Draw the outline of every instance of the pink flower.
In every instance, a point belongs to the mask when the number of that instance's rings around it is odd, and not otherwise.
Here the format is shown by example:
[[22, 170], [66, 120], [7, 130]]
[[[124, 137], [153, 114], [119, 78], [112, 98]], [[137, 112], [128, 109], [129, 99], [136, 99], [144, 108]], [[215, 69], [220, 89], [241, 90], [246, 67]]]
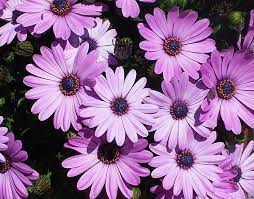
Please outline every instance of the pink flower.
[[19, 140], [15, 140], [13, 133], [9, 133], [8, 136], [9, 140], [7, 144], [8, 148], [7, 150], [3, 152], [4, 158], [5, 156], [6, 161], [2, 163], [0, 161], [0, 187], [1, 199], [17, 199], [24, 198], [28, 197], [27, 187], [32, 185], [32, 181], [37, 180], [39, 176], [38, 172], [33, 169], [24, 163], [28, 158], [27, 152], [22, 150], [22, 142]]
[[67, 61], [62, 48], [60, 45], [52, 45], [51, 49], [42, 46], [40, 50], [42, 55], [34, 55], [33, 58], [35, 64], [28, 64], [26, 68], [32, 75], [25, 77], [23, 82], [28, 86], [33, 88], [25, 94], [26, 98], [33, 100], [37, 100], [33, 105], [31, 111], [35, 114], [39, 114], [38, 116], [39, 120], [43, 121], [49, 118], [54, 113], [54, 125], [56, 129], [61, 128], [64, 132], [69, 129], [71, 124], [77, 130], [81, 128], [81, 125], [77, 122], [78, 117], [79, 107], [87, 95], [84, 86], [89, 85], [94, 81], [94, 78], [101, 74], [107, 67], [107, 62], [97, 62], [98, 56], [99, 56], [97, 51], [93, 51], [88, 54], [89, 47], [88, 43], [84, 43], [79, 49], [75, 58], [74, 62]]
[[63, 161], [62, 167], [70, 169], [66, 176], [73, 177], [82, 174], [77, 184], [78, 190], [83, 190], [88, 189], [91, 185], [90, 198], [93, 199], [97, 198], [104, 186], [109, 199], [116, 199], [117, 197], [118, 187], [126, 198], [132, 198], [132, 194], [131, 185], [137, 186], [141, 183], [140, 177], [148, 176], [150, 173], [149, 169], [145, 168], [140, 165], [142, 163], [148, 163], [153, 157], [151, 152], [145, 150], [148, 144], [146, 140], [140, 138], [136, 144], [127, 141], [120, 147], [113, 142], [109, 143], [103, 138], [98, 138], [94, 137], [94, 132], [90, 129], [82, 129], [78, 134], [78, 136], [71, 138], [65, 145], [66, 148], [73, 149], [80, 154], [70, 157]]
[[253, 198], [254, 196], [254, 186], [253, 188], [254, 180], [254, 156], [253, 151], [254, 145], [254, 141], [250, 141], [246, 148], [244, 150], [244, 144], [238, 145], [236, 145], [235, 151], [232, 153], [228, 154], [228, 158], [229, 158], [228, 164], [225, 164], [225, 166], [228, 170], [232, 170], [236, 172], [236, 174], [233, 180], [239, 186], [239, 190], [237, 192], [230, 194], [232, 195], [234, 199], [245, 199], [246, 197], [246, 193], [250, 194]]
[[169, 80], [174, 76], [181, 74], [182, 69], [190, 76], [195, 79], [199, 79], [199, 71], [202, 63], [206, 62], [209, 56], [208, 54], [216, 49], [214, 40], [208, 38], [212, 31], [212, 30], [209, 26], [209, 19], [202, 19], [197, 21], [198, 13], [190, 10], [182, 12], [179, 12], [179, 7], [173, 7], [166, 16], [162, 10], [155, 7], [153, 15], [147, 14], [145, 17], [148, 25], [142, 23], [138, 24], [139, 33], [147, 40], [140, 42], [140, 48], [146, 51], [145, 58], [149, 60], [156, 60], [156, 62], [154, 70], [157, 75], [163, 73], [164, 79]]
[[91, 128], [97, 127], [95, 131], [95, 136], [99, 137], [107, 133], [107, 142], [112, 142], [115, 138], [117, 145], [122, 146], [124, 143], [126, 135], [134, 143], [138, 141], [138, 134], [142, 137], [148, 136], [148, 132], [145, 125], [153, 125], [154, 120], [151, 114], [157, 111], [157, 106], [143, 103], [144, 98], [149, 95], [149, 88], [144, 88], [147, 81], [144, 77], [135, 83], [136, 75], [136, 70], [131, 70], [127, 75], [125, 79], [123, 67], [118, 67], [115, 72], [110, 67], [106, 71], [106, 78], [101, 75], [96, 80], [96, 85], [94, 86], [94, 90], [98, 96], [88, 101], [84, 101], [83, 104], [85, 108], [81, 110], [80, 115], [83, 118], [91, 118], [87, 125]]
[[157, 154], [149, 164], [153, 167], [155, 167], [151, 174], [153, 178], [162, 178], [162, 185], [165, 190], [173, 189], [173, 193], [176, 197], [182, 192], [185, 199], [193, 199], [194, 194], [202, 198], [206, 197], [208, 192], [214, 190], [213, 183], [221, 180], [219, 175], [224, 171], [217, 164], [226, 158], [220, 154], [224, 148], [224, 144], [222, 142], [214, 143], [216, 139], [216, 133], [212, 132], [211, 136], [204, 141], [198, 141], [190, 136], [185, 148], [181, 150], [177, 148], [170, 150], [163, 144], [160, 143], [156, 145], [150, 145], [150, 149], [156, 154]]
[[203, 111], [200, 118], [201, 121], [206, 121], [206, 125], [207, 125], [213, 128], [217, 126], [217, 123], [220, 115], [225, 125], [225, 127], [228, 131], [232, 131], [236, 134], [240, 134], [242, 129], [240, 118], [249, 126], [253, 128], [254, 124], [253, 116], [254, 116], [253, 108], [254, 102], [254, 92], [253, 88], [254, 82], [254, 59], [241, 53], [234, 53], [234, 49], [228, 49], [223, 52], [214, 51], [206, 64], [203, 64], [201, 68], [202, 80], [206, 86], [210, 89], [208, 96], [204, 101], [201, 107]]
[[25, 28], [21, 25], [16, 22], [16, 18], [18, 17], [18, 13], [16, 12], [15, 11], [16, 6], [20, 4], [20, 0], [9, 0], [5, 2], [4, 6], [4, 8], [1, 15], [0, 14], [0, 19], [4, 20], [6, 22], [4, 25], [0, 27], [0, 46], [2, 46], [6, 44], [10, 44], [17, 35], [18, 40], [21, 41], [25, 41], [27, 37], [27, 29]]
[[208, 137], [211, 131], [204, 125], [198, 122], [196, 115], [199, 110], [201, 105], [206, 97], [209, 90], [205, 89], [204, 90], [205, 86], [199, 81], [198, 83], [194, 84], [189, 80], [189, 76], [184, 72], [178, 79], [174, 78], [169, 82], [164, 80], [161, 85], [163, 94], [157, 91], [150, 91], [150, 97], [145, 99], [146, 103], [155, 105], [159, 107], [159, 111], [152, 115], [155, 117], [155, 122], [151, 129], [155, 131], [154, 138], [156, 142], [164, 140], [167, 144], [170, 149], [174, 148], [178, 145], [181, 149], [185, 147], [188, 141], [188, 134], [196, 133], [204, 137]]
[[49, 29], [53, 26], [53, 30], [56, 38], [61, 38], [64, 40], [68, 40], [72, 32], [81, 37], [84, 33], [84, 28], [91, 28], [95, 26], [95, 21], [93, 16], [97, 16], [101, 15], [101, 11], [103, 10], [103, 6], [89, 5], [82, 4], [77, 2], [77, 0], [23, 0], [21, 4], [16, 7], [16, 9], [24, 13], [17, 18], [17, 22], [21, 24], [25, 27], [34, 26], [34, 32], [38, 34], [43, 33]]

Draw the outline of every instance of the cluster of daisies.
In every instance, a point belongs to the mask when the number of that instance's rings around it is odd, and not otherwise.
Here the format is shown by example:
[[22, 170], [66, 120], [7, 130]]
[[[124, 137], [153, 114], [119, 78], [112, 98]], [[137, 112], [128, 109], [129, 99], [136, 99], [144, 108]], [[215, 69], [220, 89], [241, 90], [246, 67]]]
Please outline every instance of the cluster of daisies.
[[[254, 13], [252, 12], [247, 36], [240, 35], [238, 43], [239, 51], [230, 48], [220, 52], [216, 48], [215, 41], [209, 38], [212, 32], [209, 19], [198, 19], [198, 13], [192, 10], [180, 11], [178, 7], [171, 8], [166, 15], [161, 9], [155, 8], [152, 14], [146, 14], [144, 23], [138, 24], [139, 33], [145, 40], [140, 43], [140, 48], [146, 51], [145, 58], [156, 61], [154, 69], [155, 74], [163, 74], [164, 79], [161, 85], [162, 93], [146, 87], [147, 80], [145, 77], [138, 79], [135, 69], [126, 72], [122, 66], [116, 67], [117, 61], [114, 57], [114, 48], [116, 31], [110, 28], [110, 22], [97, 17], [108, 8], [104, 5], [77, 3], [77, 0], [0, 0], [0, 18], [7, 22], [0, 29], [0, 46], [11, 43], [16, 35], [21, 42], [27, 39], [27, 33], [39, 38], [52, 27], [55, 39], [50, 48], [43, 45], [40, 49], [40, 55], [33, 55], [33, 63], [26, 65], [26, 71], [31, 74], [24, 78], [24, 84], [32, 88], [26, 92], [25, 97], [35, 101], [31, 109], [32, 113], [37, 114], [40, 122], [53, 117], [54, 127], [65, 132], [73, 127], [78, 133], [63, 146], [76, 151], [77, 155], [68, 158], [62, 162], [62, 167], [69, 169], [67, 177], [81, 176], [77, 183], [77, 189], [82, 190], [90, 188], [90, 199], [99, 198], [104, 187], [109, 199], [116, 199], [120, 193], [127, 198], [133, 198], [132, 187], [141, 184], [141, 177], [151, 176], [157, 184], [150, 189], [159, 198], [170, 199], [174, 198], [195, 199], [245, 199], [247, 194], [254, 196], [254, 165], [253, 140], [246, 145], [236, 145], [234, 150], [228, 151], [223, 142], [216, 142], [217, 135], [214, 129], [217, 125], [219, 118], [223, 120], [226, 129], [240, 135], [242, 128], [241, 121], [254, 129]], [[40, 175], [24, 163], [28, 158], [27, 153], [22, 150], [22, 142], [14, 139], [14, 134], [1, 125], [0, 130], [0, 199], [19, 199], [28, 197], [27, 187]], [[135, 0], [116, 0], [116, 6], [122, 9], [123, 17], [136, 17], [139, 13], [139, 6]], [[150, 143], [145, 139], [149, 134], [154, 135], [154, 142]], [[151, 3], [156, 0], [143, 0]], [[114, 64], [114, 70], [108, 66]], [[1, 116], [0, 126], [3, 120]]]

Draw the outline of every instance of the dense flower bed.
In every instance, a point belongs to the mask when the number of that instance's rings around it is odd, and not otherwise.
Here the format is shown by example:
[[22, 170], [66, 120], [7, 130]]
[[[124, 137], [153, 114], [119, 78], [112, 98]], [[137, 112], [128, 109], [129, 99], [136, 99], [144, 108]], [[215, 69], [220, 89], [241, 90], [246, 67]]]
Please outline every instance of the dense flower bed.
[[212, 0], [207, 1], [183, 0], [117, 0], [113, 1], [49, 0], [0, 0], [0, 116], [0, 177], [0, 199], [46, 198], [50, 199], [109, 198], [206, 199], [243, 199], [254, 196], [254, 8], [254, 4], [248, 1]]

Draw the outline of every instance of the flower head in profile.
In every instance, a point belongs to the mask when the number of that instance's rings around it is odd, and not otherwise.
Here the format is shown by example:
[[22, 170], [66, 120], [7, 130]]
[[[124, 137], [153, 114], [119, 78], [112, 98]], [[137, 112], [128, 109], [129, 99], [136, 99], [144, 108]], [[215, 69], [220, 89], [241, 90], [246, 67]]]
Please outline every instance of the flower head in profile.
[[156, 131], [155, 132], [154, 138], [156, 142], [164, 140], [166, 141], [169, 148], [174, 148], [178, 145], [181, 149], [185, 147], [188, 140], [188, 134], [197, 133], [203, 137], [208, 137], [211, 131], [205, 126], [197, 121], [196, 112], [198, 112], [203, 101], [207, 95], [209, 89], [204, 89], [205, 87], [200, 81], [194, 85], [189, 79], [189, 77], [185, 72], [178, 77], [180, 79], [174, 78], [169, 82], [164, 80], [161, 85], [163, 94], [157, 91], [151, 90], [150, 93], [150, 97], [145, 99], [146, 103], [155, 105], [159, 107], [159, 111], [154, 114], [155, 122], [151, 129]]
[[173, 189], [173, 194], [177, 196], [182, 193], [185, 199], [193, 199], [193, 196], [196, 195], [202, 198], [206, 197], [208, 192], [213, 190], [213, 182], [216, 182], [220, 180], [219, 174], [223, 172], [223, 170], [217, 164], [226, 158], [220, 154], [224, 148], [224, 144], [220, 142], [214, 143], [216, 139], [216, 133], [212, 131], [212, 134], [204, 141], [198, 141], [190, 137], [183, 150], [177, 148], [170, 150], [165, 145], [160, 143], [155, 145], [150, 145], [150, 149], [156, 154], [157, 154], [149, 164], [153, 167], [155, 167], [151, 174], [153, 178], [162, 178], [162, 185], [165, 190]]
[[90, 129], [82, 129], [77, 136], [70, 139], [65, 145], [65, 147], [76, 151], [80, 154], [70, 157], [63, 161], [62, 167], [70, 169], [67, 175], [69, 177], [73, 177], [82, 174], [77, 184], [77, 189], [82, 190], [88, 189], [91, 185], [90, 198], [95, 199], [101, 192], [104, 186], [109, 199], [116, 199], [117, 197], [118, 187], [126, 198], [132, 198], [132, 193], [131, 186], [138, 186], [141, 181], [140, 177], [148, 176], [150, 173], [149, 169], [145, 168], [140, 165], [142, 163], [148, 163], [153, 157], [151, 152], [145, 150], [148, 144], [146, 140], [140, 138], [137, 143], [132, 143], [126, 140], [123, 146], [119, 147], [115, 142], [109, 143], [103, 138], [94, 137], [94, 132]]
[[217, 126], [218, 116], [220, 115], [225, 125], [225, 127], [228, 131], [232, 130], [236, 134], [240, 134], [242, 129], [240, 118], [248, 125], [253, 128], [254, 126], [253, 114], [254, 96], [254, 61], [251, 56], [247, 56], [243, 53], [234, 53], [233, 49], [228, 49], [221, 53], [214, 51], [207, 63], [202, 65], [201, 70], [202, 76], [202, 80], [206, 86], [210, 89], [210, 91], [202, 106], [203, 113], [201, 115], [200, 120], [203, 121], [207, 120], [206, 124], [212, 127]]
[[24, 163], [28, 158], [27, 152], [22, 150], [22, 142], [19, 140], [15, 140], [13, 133], [8, 133], [9, 140], [7, 144], [8, 148], [3, 154], [6, 160], [5, 162], [0, 162], [0, 183], [1, 199], [14, 199], [27, 198], [28, 194], [27, 187], [32, 186], [32, 181], [38, 179], [39, 175], [36, 171]]
[[16, 18], [17, 18], [19, 13], [15, 10], [16, 6], [20, 4], [21, 0], [9, 0], [7, 1], [1, 1], [0, 6], [3, 5], [2, 8], [3, 7], [2, 13], [0, 13], [0, 19], [1, 19], [5, 22], [3, 26], [0, 27], [0, 46], [2, 46], [6, 44], [10, 44], [17, 35], [18, 40], [21, 41], [25, 41], [27, 37], [27, 29], [25, 28], [21, 25], [16, 22]]
[[121, 9], [122, 9], [122, 13], [124, 17], [128, 18], [129, 17], [133, 18], [138, 17], [139, 13], [140, 13], [140, 9], [137, 1], [143, 2], [146, 3], [153, 3], [157, 0], [116, 0], [116, 6]]
[[106, 133], [108, 142], [111, 142], [115, 139], [118, 146], [124, 145], [125, 138], [126, 136], [134, 143], [138, 141], [138, 134], [142, 137], [148, 136], [148, 131], [145, 125], [153, 125], [154, 120], [151, 114], [157, 111], [157, 106], [150, 104], [144, 104], [143, 101], [149, 94], [150, 89], [145, 87], [147, 79], [143, 77], [135, 83], [136, 77], [136, 70], [131, 70], [127, 75], [125, 79], [124, 75], [124, 71], [123, 67], [116, 67], [115, 73], [110, 67], [106, 71], [106, 78], [102, 75], [96, 79], [96, 84], [93, 89], [99, 97], [83, 102], [85, 108], [81, 110], [80, 114], [81, 118], [90, 118], [88, 125], [91, 128], [97, 127], [95, 131], [95, 136], [99, 137]]
[[7, 143], [9, 139], [6, 135], [6, 134], [8, 131], [9, 130], [5, 127], [3, 127], [1, 126], [3, 122], [3, 118], [4, 117], [0, 116], [0, 164], [5, 161], [5, 157], [2, 155], [2, 151], [5, 151], [7, 148]]
[[44, 47], [40, 47], [41, 55], [34, 55], [33, 58], [35, 64], [27, 64], [26, 70], [32, 74], [24, 78], [24, 83], [28, 86], [33, 88], [25, 94], [27, 99], [36, 100], [31, 109], [32, 113], [38, 114], [39, 120], [43, 121], [49, 118], [54, 113], [54, 125], [56, 129], [60, 128], [64, 131], [68, 130], [71, 124], [77, 130], [81, 128], [81, 126], [77, 121], [77, 115], [79, 111], [79, 107], [86, 97], [86, 94], [84, 86], [89, 85], [95, 81], [94, 79], [104, 71], [107, 66], [107, 62], [97, 62], [98, 56], [99, 56], [97, 51], [93, 51], [88, 54], [89, 48], [88, 43], [84, 43], [79, 49], [75, 58], [74, 62], [67, 61], [63, 50], [60, 45], [52, 45], [51, 49]]
[[210, 23], [208, 19], [197, 20], [198, 16], [197, 12], [189, 10], [180, 13], [178, 7], [173, 7], [166, 16], [162, 10], [155, 7], [153, 15], [148, 14], [145, 16], [148, 26], [142, 23], [138, 25], [139, 33], [147, 40], [140, 43], [140, 48], [146, 51], [145, 58], [149, 60], [156, 60], [156, 62], [154, 70], [157, 75], [163, 73], [164, 79], [169, 80], [173, 77], [179, 75], [183, 69], [189, 76], [195, 79], [199, 79], [199, 71], [202, 63], [206, 62], [209, 56], [206, 54], [215, 50], [216, 49], [214, 40], [208, 38], [212, 31], [212, 30], [209, 26]]
[[247, 55], [250, 54], [254, 55], [254, 10], [251, 10], [250, 14], [250, 18], [248, 31], [244, 38], [240, 32], [238, 40], [237, 45], [240, 51], [245, 51]]
[[30, 0], [23, 0], [21, 4], [16, 7], [16, 9], [24, 13], [17, 18], [17, 22], [21, 24], [25, 27], [34, 26], [34, 32], [38, 34], [44, 33], [48, 30], [53, 26], [53, 30], [56, 38], [61, 38], [64, 40], [68, 40], [72, 33], [73, 33], [81, 37], [84, 33], [84, 28], [91, 28], [95, 26], [95, 21], [93, 17], [101, 15], [101, 11], [103, 10], [103, 5], [89, 5], [78, 3], [77, 4], [77, 0], [38, 0], [34, 1]]
[[228, 158], [227, 164], [226, 162], [223, 167], [228, 169], [226, 170], [232, 170], [230, 171], [235, 172], [235, 175], [232, 181], [238, 184], [239, 190], [233, 193], [231, 193], [231, 196], [235, 199], [245, 199], [247, 194], [250, 194], [253, 198], [254, 196], [254, 189], [253, 185], [254, 181], [254, 155], [253, 151], [254, 147], [254, 141], [250, 141], [246, 148], [244, 150], [244, 144], [238, 145], [236, 145], [235, 150], [233, 153], [229, 153], [227, 158]]

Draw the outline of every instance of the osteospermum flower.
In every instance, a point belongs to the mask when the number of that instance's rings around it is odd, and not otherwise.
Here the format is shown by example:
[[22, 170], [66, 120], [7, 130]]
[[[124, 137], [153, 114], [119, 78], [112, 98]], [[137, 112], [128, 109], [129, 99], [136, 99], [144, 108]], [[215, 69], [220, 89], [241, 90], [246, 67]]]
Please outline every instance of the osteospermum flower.
[[117, 144], [120, 146], [124, 143], [126, 135], [134, 143], [138, 141], [138, 135], [144, 137], [148, 136], [147, 128], [143, 125], [153, 125], [154, 120], [150, 114], [157, 111], [157, 106], [142, 103], [143, 99], [149, 95], [149, 89], [145, 87], [147, 81], [144, 77], [135, 83], [136, 75], [136, 71], [132, 69], [124, 79], [124, 72], [123, 67], [118, 67], [114, 73], [112, 69], [108, 68], [106, 71], [106, 78], [101, 75], [96, 80], [96, 85], [94, 86], [94, 90], [98, 96], [98, 97], [85, 102], [82, 104], [86, 107], [80, 111], [80, 116], [83, 118], [92, 118], [88, 125], [91, 129], [97, 126], [95, 134], [98, 138], [107, 132], [107, 141], [111, 142], [115, 139]]
[[164, 79], [169, 80], [174, 76], [180, 75], [182, 69], [187, 72], [188, 75], [195, 79], [199, 79], [199, 72], [201, 64], [206, 62], [209, 56], [205, 53], [209, 53], [216, 49], [214, 40], [207, 38], [212, 33], [212, 29], [209, 26], [209, 20], [207, 19], [197, 20], [198, 14], [197, 12], [189, 10], [188, 11], [180, 12], [178, 7], [173, 7], [166, 17], [162, 10], [158, 8], [154, 8], [154, 15], [147, 14], [145, 17], [148, 24], [148, 27], [142, 23], [138, 25], [139, 33], [147, 40], [140, 43], [140, 48], [146, 51], [145, 58], [149, 60], [156, 60], [156, 62], [154, 70], [157, 75], [163, 73]]
[[0, 187], [1, 199], [17, 199], [24, 198], [28, 197], [27, 187], [32, 185], [32, 181], [38, 179], [39, 175], [36, 171], [24, 163], [28, 158], [27, 152], [22, 150], [22, 142], [19, 140], [15, 140], [13, 133], [8, 133], [9, 142], [7, 143], [8, 149], [2, 153], [7, 161], [0, 163]]
[[3, 117], [1, 115], [0, 117], [0, 164], [5, 161], [5, 157], [2, 155], [2, 151], [5, 151], [7, 149], [7, 145], [6, 144], [8, 141], [9, 140], [7, 136], [6, 135], [6, 134], [8, 130], [6, 127], [3, 127], [1, 126], [3, 121]]
[[60, 43], [66, 48], [64, 48], [66, 53], [69, 58], [75, 57], [79, 47], [79, 44], [84, 42], [88, 42], [89, 44], [89, 51], [96, 50], [99, 52], [99, 56], [98, 61], [106, 61], [110, 64], [116, 64], [117, 62], [113, 55], [114, 55], [114, 50], [116, 38], [117, 33], [115, 29], [110, 29], [109, 31], [110, 23], [108, 19], [104, 21], [100, 18], [95, 18], [96, 24], [97, 25], [93, 28], [89, 28], [85, 30], [85, 34], [80, 38], [76, 38], [76, 37], [69, 39], [70, 40], [65, 42], [61, 41]]
[[88, 42], [90, 45], [90, 50], [98, 50], [99, 52], [99, 57], [98, 61], [101, 61], [106, 60], [110, 63], [112, 63], [112, 64], [116, 62], [115, 58], [113, 57], [114, 53], [114, 50], [117, 33], [115, 29], [110, 29], [109, 31], [110, 25], [109, 19], [104, 21], [102, 19], [98, 18], [96, 18], [96, 25], [94, 28], [90, 28], [85, 31], [85, 33], [82, 38], [83, 40]]
[[19, 0], [10, 0], [0, 3], [0, 5], [3, 5], [3, 10], [1, 15], [0, 13], [0, 19], [1, 19], [6, 22], [3, 26], [0, 27], [0, 46], [2, 46], [6, 44], [10, 44], [12, 42], [16, 35], [19, 41], [25, 41], [27, 37], [27, 30], [21, 25], [16, 22], [16, 18], [18, 17], [18, 13], [19, 12], [15, 11], [15, 7], [20, 4], [21, 1]]
[[178, 79], [174, 78], [169, 82], [163, 81], [161, 86], [164, 94], [157, 91], [151, 90], [150, 93], [150, 97], [145, 99], [145, 103], [153, 104], [159, 107], [158, 112], [153, 115], [156, 121], [152, 127], [152, 130], [155, 130], [154, 138], [157, 143], [162, 140], [166, 140], [169, 148], [174, 148], [178, 144], [180, 148], [184, 148], [188, 140], [188, 134], [195, 132], [204, 137], [208, 137], [211, 131], [205, 126], [197, 121], [196, 117], [196, 113], [199, 109], [208, 92], [204, 85], [200, 84], [201, 82], [194, 84], [190, 81], [188, 75], [184, 72]]
[[68, 40], [72, 32], [73, 33], [79, 36], [84, 35], [84, 28], [90, 28], [95, 26], [95, 22], [93, 16], [100, 16], [103, 6], [87, 5], [79, 3], [77, 4], [77, 0], [35, 0], [37, 1], [29, 0], [23, 0], [21, 4], [15, 8], [23, 13], [25, 13], [18, 17], [17, 22], [21, 24], [25, 27], [34, 26], [34, 32], [38, 34], [43, 33], [49, 29], [53, 26], [53, 30], [56, 38], [61, 38], [64, 40]]
[[182, 192], [185, 199], [192, 199], [194, 194], [193, 191], [198, 196], [202, 198], [206, 198], [207, 192], [213, 190], [213, 186], [212, 182], [220, 180], [219, 174], [224, 171], [219, 167], [217, 165], [220, 161], [224, 160], [224, 156], [218, 154], [224, 149], [224, 144], [220, 142], [218, 143], [213, 143], [216, 139], [216, 133], [214, 132], [206, 140], [200, 142], [190, 137], [184, 149], [181, 150], [177, 148], [170, 150], [165, 145], [160, 143], [156, 145], [150, 145], [150, 149], [159, 156], [154, 157], [152, 161], [149, 163], [151, 166], [157, 168], [151, 172], [152, 178], [163, 178], [162, 183], [164, 189], [167, 190], [173, 189], [173, 193], [176, 197]]
[[[137, 0], [120, 0], [116, 0], [116, 6], [121, 9], [122, 9], [122, 13], [124, 17], [128, 18], [129, 17], [133, 18], [138, 17], [138, 16], [140, 12], [139, 4], [138, 6]], [[157, 0], [138, 0], [139, 1], [147, 3], [153, 3]]]
[[[84, 43], [78, 50], [74, 63], [72, 62], [67, 62], [64, 55], [64, 52], [60, 45], [52, 46], [52, 50], [46, 47], [41, 47], [40, 51], [42, 55], [34, 55], [33, 58], [35, 64], [29, 64], [26, 68], [32, 75], [25, 77], [23, 82], [28, 86], [33, 88], [27, 92], [25, 96], [29, 99], [37, 100], [33, 105], [31, 111], [35, 114], [39, 114], [38, 116], [39, 120], [43, 121], [49, 118], [54, 112], [54, 125], [56, 129], [60, 128], [64, 131], [68, 130], [71, 124], [77, 130], [81, 128], [81, 126], [77, 121], [77, 114], [82, 101], [87, 98], [84, 88], [85, 85], [89, 85], [93, 83], [93, 79], [102, 73], [107, 66], [107, 62], [97, 62], [98, 56], [99, 56], [97, 51], [93, 51], [88, 54], [89, 47], [88, 43]], [[68, 65], [69, 63], [73, 63], [74, 64]]]
[[234, 53], [233, 49], [229, 49], [222, 53], [215, 51], [213, 52], [209, 61], [201, 67], [202, 79], [204, 83], [210, 90], [210, 92], [202, 105], [203, 112], [200, 120], [204, 121], [208, 119], [209, 126], [214, 127], [217, 125], [218, 116], [220, 115], [225, 124], [225, 128], [230, 131], [231, 129], [236, 134], [241, 134], [241, 125], [240, 118], [248, 125], [253, 128], [254, 124], [253, 116], [254, 92], [253, 88], [254, 82], [254, 72], [253, 68], [254, 64], [254, 60], [249, 56], [245, 56], [244, 53]]
[[246, 197], [246, 193], [250, 194], [253, 198], [254, 196], [254, 189], [253, 185], [254, 181], [254, 174], [253, 176], [254, 170], [254, 153], [253, 155], [254, 142], [250, 141], [246, 148], [244, 150], [244, 144], [238, 145], [236, 145], [235, 150], [233, 153], [228, 154], [228, 158], [227, 156], [228, 161], [224, 164], [224, 168], [227, 168], [227, 170], [230, 170], [236, 173], [235, 176], [232, 181], [236, 183], [239, 187], [238, 191], [234, 193], [231, 193], [231, 197], [232, 195], [234, 199], [245, 199]]
[[134, 144], [128, 141], [121, 147], [117, 146], [115, 142], [109, 143], [103, 138], [98, 138], [93, 136], [94, 132], [90, 129], [84, 129], [79, 132], [78, 136], [71, 138], [65, 146], [67, 148], [73, 149], [80, 154], [72, 157], [71, 157], [63, 161], [62, 166], [70, 169], [67, 175], [69, 177], [73, 177], [82, 174], [77, 184], [77, 188], [80, 190], [84, 190], [91, 186], [90, 197], [91, 199], [95, 199], [99, 195], [105, 185], [106, 193], [110, 199], [116, 199], [118, 190], [119, 189], [126, 198], [131, 198], [132, 194], [131, 185], [138, 186], [140, 183], [140, 177], [148, 176], [150, 173], [149, 169], [142, 167], [139, 163], [148, 163], [153, 157], [150, 151], [144, 150], [148, 144], [146, 140], [142, 139], [138, 140], [138, 142]]

